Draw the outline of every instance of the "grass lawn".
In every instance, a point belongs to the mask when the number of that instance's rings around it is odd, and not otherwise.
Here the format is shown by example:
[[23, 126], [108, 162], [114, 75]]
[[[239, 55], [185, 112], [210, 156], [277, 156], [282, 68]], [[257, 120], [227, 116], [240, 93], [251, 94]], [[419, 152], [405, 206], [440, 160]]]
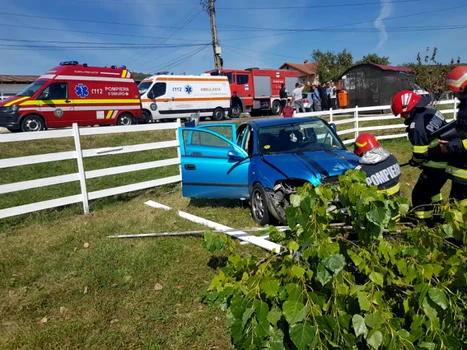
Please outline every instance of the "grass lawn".
[[[143, 204], [147, 200], [154, 200], [178, 209], [233, 227], [255, 227], [247, 203], [236, 201], [190, 200], [182, 197], [179, 184], [107, 198], [90, 202], [92, 214], [88, 216], [81, 215], [81, 205], [73, 205], [0, 221], [0, 297], [0, 348], [5, 349], [206, 349], [231, 349], [225, 314], [199, 303], [195, 300], [208, 284], [222, 260], [204, 251], [201, 236], [194, 236], [117, 240], [105, 238], [109, 235], [192, 230], [206, 228], [180, 218], [175, 213], [151, 208]], [[151, 151], [125, 156], [105, 156], [88, 159], [90, 168], [94, 169], [171, 157], [166, 151], [155, 153]], [[76, 183], [48, 187], [46, 193], [41, 190], [21, 191], [18, 198], [13, 194], [0, 198], [0, 205], [4, 207], [12, 202], [21, 204], [49, 196], [53, 198], [79, 189]], [[114, 137], [106, 139], [89, 139], [83, 148], [99, 147], [173, 139], [173, 131], [167, 134], [125, 135], [125, 141]], [[165, 176], [158, 168], [154, 170], [96, 179], [102, 182], [90, 183], [91, 190]], [[27, 171], [2, 170], [2, 183], [34, 178], [38, 172], [58, 175], [56, 169], [37, 165]], [[410, 158], [410, 146], [406, 140], [384, 142], [384, 146], [395, 154], [402, 164]], [[420, 170], [404, 167], [401, 181], [402, 191], [409, 196]], [[37, 153], [37, 148], [25, 144], [20, 147], [8, 148], [2, 143], [0, 151], [3, 157], [18, 156]], [[63, 140], [51, 140], [52, 144], [43, 143], [41, 151], [67, 150]], [[237, 248], [241, 254], [265, 254], [258, 248], [248, 245]], [[73, 170], [74, 163], [59, 165], [63, 174]]]

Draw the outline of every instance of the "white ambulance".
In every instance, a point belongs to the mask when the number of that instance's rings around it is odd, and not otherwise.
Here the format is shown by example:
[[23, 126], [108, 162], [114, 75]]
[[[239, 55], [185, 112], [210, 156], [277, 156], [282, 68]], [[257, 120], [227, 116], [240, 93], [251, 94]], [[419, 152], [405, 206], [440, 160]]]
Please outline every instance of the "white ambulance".
[[138, 85], [145, 119], [155, 121], [163, 119], [178, 118], [187, 118], [196, 113], [203, 119], [207, 117], [217, 121], [223, 120], [231, 104], [231, 92], [229, 82], [227, 76], [212, 76], [207, 74], [199, 76], [179, 75], [157, 75], [146, 78]]

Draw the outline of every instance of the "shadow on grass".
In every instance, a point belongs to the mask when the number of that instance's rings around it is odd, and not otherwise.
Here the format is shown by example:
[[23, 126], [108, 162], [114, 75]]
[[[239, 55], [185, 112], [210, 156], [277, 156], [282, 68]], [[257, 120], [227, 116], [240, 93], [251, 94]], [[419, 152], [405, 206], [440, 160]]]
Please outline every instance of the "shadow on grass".
[[236, 208], [239, 207], [244, 208], [248, 208], [249, 206], [248, 202], [244, 200], [224, 199], [213, 199], [195, 198], [191, 198], [189, 205], [192, 206], [201, 208], [210, 207]]
[[207, 265], [211, 268], [215, 270], [225, 267], [227, 264], [228, 258], [225, 256], [211, 256]]

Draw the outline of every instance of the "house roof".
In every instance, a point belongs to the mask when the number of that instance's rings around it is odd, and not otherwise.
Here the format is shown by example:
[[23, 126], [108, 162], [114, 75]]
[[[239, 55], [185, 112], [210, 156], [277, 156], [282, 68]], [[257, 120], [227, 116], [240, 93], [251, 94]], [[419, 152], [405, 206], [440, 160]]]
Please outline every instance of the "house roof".
[[40, 76], [20, 75], [0, 75], [0, 83], [31, 83], [38, 79], [39, 77]]
[[305, 63], [303, 64], [286, 62], [278, 69], [285, 69], [286, 66], [288, 66], [299, 71], [308, 75], [316, 74], [317, 64], [316, 62], [310, 63]]
[[413, 72], [413, 70], [407, 67], [397, 66], [390, 66], [375, 64], [371, 64], [383, 70], [392, 71], [409, 72]]

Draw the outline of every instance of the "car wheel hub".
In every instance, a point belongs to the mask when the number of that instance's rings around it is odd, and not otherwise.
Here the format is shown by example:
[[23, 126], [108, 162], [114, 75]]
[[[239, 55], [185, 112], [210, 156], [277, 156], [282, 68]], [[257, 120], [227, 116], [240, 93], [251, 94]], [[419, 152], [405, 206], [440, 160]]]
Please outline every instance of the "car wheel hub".
[[32, 131], [38, 131], [40, 128], [40, 123], [37, 122], [39, 121], [33, 120], [29, 120], [26, 122], [26, 126], [27, 130]]
[[257, 218], [261, 220], [264, 216], [264, 203], [262, 195], [259, 191], [255, 191], [253, 198], [253, 210], [256, 217]]

